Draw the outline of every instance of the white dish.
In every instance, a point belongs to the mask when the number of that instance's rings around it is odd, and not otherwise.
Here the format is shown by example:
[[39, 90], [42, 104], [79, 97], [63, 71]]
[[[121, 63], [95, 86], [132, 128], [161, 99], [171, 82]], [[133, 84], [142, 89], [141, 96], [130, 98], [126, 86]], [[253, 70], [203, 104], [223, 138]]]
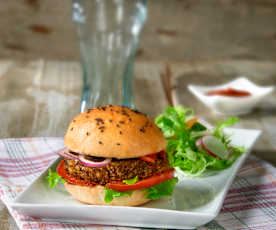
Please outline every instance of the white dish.
[[[186, 229], [191, 229], [205, 224], [215, 218], [218, 214], [220, 210], [227, 192], [238, 170], [248, 155], [250, 151], [261, 132], [257, 130], [233, 129], [227, 129], [226, 132], [233, 134], [232, 139], [232, 144], [240, 146], [244, 146], [247, 150], [231, 167], [216, 174], [205, 178], [190, 178], [180, 179], [175, 189], [174, 195], [170, 198], [164, 198], [156, 201], [152, 201], [145, 205], [138, 207], [102, 206], [82, 204], [74, 200], [64, 189], [63, 185], [51, 190], [47, 185], [45, 178], [47, 174], [47, 170], [18, 197], [9, 206], [28, 215], [54, 221], [89, 223], [108, 225], [133, 226], [138, 227], [161, 228]], [[58, 160], [50, 167], [54, 170], [59, 160]]]
[[[235, 80], [222, 85], [214, 86], [202, 86], [188, 85], [188, 89], [202, 102], [209, 107], [219, 113], [231, 115], [235, 115], [244, 114], [249, 112], [266, 96], [274, 90], [273, 86], [268, 87], [264, 87], [258, 86], [244, 77], [240, 77]], [[220, 89], [224, 89], [228, 88], [229, 87], [239, 90], [245, 90], [251, 93], [251, 96], [245, 97], [230, 97], [218, 95], [212, 96], [208, 96], [207, 93], [211, 91]]]

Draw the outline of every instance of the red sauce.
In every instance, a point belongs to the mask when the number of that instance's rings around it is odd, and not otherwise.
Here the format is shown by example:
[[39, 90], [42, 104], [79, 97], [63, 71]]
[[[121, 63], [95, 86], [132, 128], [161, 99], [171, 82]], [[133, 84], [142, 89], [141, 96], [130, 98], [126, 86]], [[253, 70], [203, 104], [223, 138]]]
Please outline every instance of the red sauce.
[[219, 95], [233, 97], [246, 97], [251, 96], [251, 93], [247, 91], [243, 90], [240, 90], [234, 89], [230, 87], [226, 89], [216, 90], [214, 90], [207, 93], [208, 96], [212, 96]]

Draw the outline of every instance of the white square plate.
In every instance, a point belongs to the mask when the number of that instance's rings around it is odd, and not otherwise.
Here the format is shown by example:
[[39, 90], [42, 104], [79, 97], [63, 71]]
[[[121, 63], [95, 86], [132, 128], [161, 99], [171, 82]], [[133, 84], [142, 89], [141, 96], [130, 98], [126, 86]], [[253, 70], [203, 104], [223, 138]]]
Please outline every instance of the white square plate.
[[[203, 225], [215, 218], [218, 214], [220, 210], [227, 192], [236, 174], [249, 153], [255, 142], [262, 132], [258, 130], [232, 129], [227, 129], [225, 133], [232, 134], [232, 144], [239, 146], [244, 146], [247, 150], [231, 167], [214, 175], [203, 178], [186, 178], [179, 180], [172, 198], [163, 198], [156, 201], [152, 201], [145, 205], [137, 207], [103, 206], [82, 204], [76, 201], [67, 193], [62, 184], [54, 189], [48, 188], [46, 180], [47, 170], [17, 198], [10, 204], [12, 208], [34, 217], [38, 217], [49, 220], [57, 220], [65, 222], [94, 223], [94, 224], [113, 225], [143, 227], [158, 228], [191, 229]], [[52, 164], [51, 168], [55, 171], [59, 159]]]

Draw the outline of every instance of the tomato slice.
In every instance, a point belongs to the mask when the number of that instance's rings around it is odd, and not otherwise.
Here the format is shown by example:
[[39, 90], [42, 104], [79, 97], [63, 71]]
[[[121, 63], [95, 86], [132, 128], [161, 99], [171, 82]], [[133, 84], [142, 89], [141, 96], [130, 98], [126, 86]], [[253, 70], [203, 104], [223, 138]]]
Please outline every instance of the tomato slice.
[[162, 173], [143, 180], [139, 181], [134, 184], [129, 185], [119, 182], [111, 182], [106, 185], [107, 188], [117, 191], [122, 192], [131, 191], [148, 188], [165, 181], [172, 179], [174, 176], [174, 168], [172, 168]]
[[162, 158], [165, 159], [166, 159], [166, 155], [165, 151], [162, 151], [159, 153]]
[[96, 186], [92, 184], [88, 181], [81, 180], [73, 177], [69, 174], [68, 173], [65, 169], [64, 166], [64, 160], [61, 160], [57, 168], [57, 173], [69, 183], [72, 184], [77, 185], [81, 185], [86, 186], [93, 187]]
[[140, 157], [139, 159], [142, 160], [147, 161], [145, 162], [155, 163], [155, 161], [159, 153], [153, 153], [155, 154], [151, 154]]
[[154, 163], [155, 163], [156, 159], [158, 156], [159, 154], [164, 160], [166, 157], [166, 155], [164, 151], [160, 151], [160, 152], [152, 154], [149, 154], [141, 157], [138, 159], [143, 160], [147, 162]]

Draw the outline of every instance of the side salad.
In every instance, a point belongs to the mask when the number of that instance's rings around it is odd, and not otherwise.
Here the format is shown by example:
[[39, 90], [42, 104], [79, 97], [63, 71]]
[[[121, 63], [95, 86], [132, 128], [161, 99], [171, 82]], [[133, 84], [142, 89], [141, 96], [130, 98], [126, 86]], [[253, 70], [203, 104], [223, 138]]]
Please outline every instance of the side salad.
[[197, 117], [194, 117], [192, 109], [179, 106], [180, 107], [169, 107], [160, 115], [155, 120], [155, 122], [162, 131], [167, 140], [168, 144], [166, 152], [167, 152], [170, 163], [175, 169], [179, 176], [203, 176], [203, 173], [207, 170], [211, 170], [215, 171], [222, 170], [231, 166], [236, 159], [246, 150], [242, 147], [232, 146], [230, 143], [230, 136], [224, 134], [224, 128], [231, 126], [240, 120], [236, 117], [231, 117], [225, 121], [215, 122], [215, 126], [211, 128], [207, 127], [200, 122]]

